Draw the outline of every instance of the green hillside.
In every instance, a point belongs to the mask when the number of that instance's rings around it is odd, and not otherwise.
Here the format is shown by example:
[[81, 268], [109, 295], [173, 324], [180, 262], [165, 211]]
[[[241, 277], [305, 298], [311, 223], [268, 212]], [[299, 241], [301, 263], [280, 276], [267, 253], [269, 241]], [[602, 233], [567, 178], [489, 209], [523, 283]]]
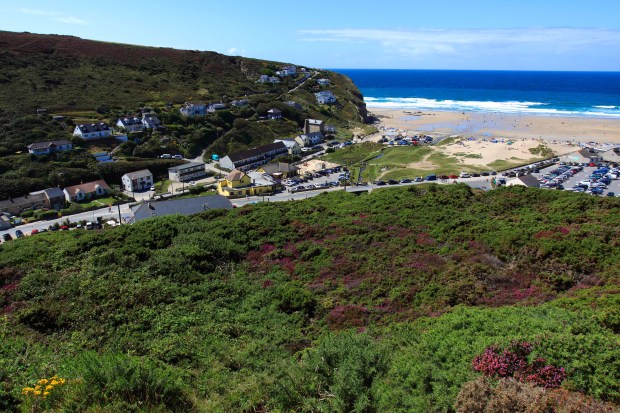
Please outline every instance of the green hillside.
[[[294, 77], [283, 77], [280, 83], [258, 83], [261, 74], [274, 75], [285, 63], [227, 56], [212, 52], [138, 46], [86, 40], [70, 36], [44, 35], [0, 31], [0, 179], [0, 199], [21, 196], [31, 191], [57, 185], [53, 177], [60, 174], [66, 177], [64, 185], [80, 184], [73, 176], [100, 176], [96, 162], [83, 154], [113, 149], [116, 158], [154, 158], [163, 153], [177, 153], [192, 158], [200, 155], [203, 150], [223, 154], [272, 142], [274, 138], [289, 137], [299, 134], [305, 118], [321, 119], [338, 128], [338, 134], [344, 138], [366, 121], [367, 114], [362, 95], [350, 79], [336, 73], [311, 69]], [[133, 135], [129, 143], [119, 146], [118, 142], [87, 143], [75, 138], [73, 144], [82, 148], [82, 154], [71, 154], [60, 157], [34, 157], [27, 154], [27, 144], [47, 140], [70, 139], [76, 124], [102, 122], [114, 125], [119, 117], [138, 115], [145, 106], [154, 111], [162, 122], [163, 130]], [[229, 106], [226, 110], [198, 118], [185, 118], [179, 115], [179, 107], [186, 101], [223, 102]], [[317, 105], [314, 93], [321, 90], [331, 90], [339, 99], [334, 105]], [[270, 108], [280, 108], [284, 114], [285, 120], [273, 122], [262, 121]], [[232, 100], [247, 99], [250, 105], [238, 108], [230, 105]], [[320, 86], [315, 82], [319, 78], [330, 78], [330, 85]], [[298, 108], [287, 105], [289, 101], [297, 102]], [[64, 116], [64, 120], [54, 120], [53, 115]], [[45, 109], [46, 113], [37, 115], [37, 109]], [[81, 164], [78, 170], [70, 164]]]
[[[80, 231], [41, 234], [0, 245], [0, 409], [4, 411], [70, 411], [333, 412], [440, 412], [471, 411], [472, 402], [501, 406], [509, 400], [533, 400], [557, 411], [616, 411], [620, 398], [619, 200], [513, 187], [480, 193], [464, 185], [425, 185], [407, 188], [385, 189], [358, 196], [342, 192], [324, 194], [305, 201], [257, 204], [229, 211], [211, 211], [191, 217], [164, 217], [98, 232]], [[567, 373], [560, 389], [538, 387], [527, 378], [484, 381], [472, 367], [472, 360], [492, 344], [504, 348], [514, 341], [532, 343], [531, 364], [539, 357]], [[40, 379], [55, 383], [44, 398], [34, 393]]]

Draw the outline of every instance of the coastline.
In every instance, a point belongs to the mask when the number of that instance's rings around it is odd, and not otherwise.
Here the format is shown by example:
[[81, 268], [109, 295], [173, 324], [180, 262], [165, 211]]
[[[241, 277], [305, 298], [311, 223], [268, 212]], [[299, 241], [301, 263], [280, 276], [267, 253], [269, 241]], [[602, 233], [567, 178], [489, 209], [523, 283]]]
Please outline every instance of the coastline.
[[620, 119], [612, 118], [546, 116], [538, 115], [490, 112], [432, 111], [424, 110], [368, 107], [369, 113], [380, 120], [379, 130], [395, 129], [406, 132], [424, 133], [436, 137], [457, 135], [465, 137], [484, 138], [531, 139], [575, 144], [592, 143], [602, 145], [607, 144], [611, 145], [620, 144]]

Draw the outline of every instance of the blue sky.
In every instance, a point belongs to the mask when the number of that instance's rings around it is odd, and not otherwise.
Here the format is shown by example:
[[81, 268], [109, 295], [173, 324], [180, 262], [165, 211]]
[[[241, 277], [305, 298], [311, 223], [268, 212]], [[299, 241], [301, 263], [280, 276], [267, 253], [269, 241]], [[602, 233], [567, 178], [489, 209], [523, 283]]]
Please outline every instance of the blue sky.
[[577, 1], [573, 0], [483, 0], [455, 1], [441, 0], [377, 1], [323, 0], [284, 2], [207, 0], [191, 2], [153, 1], [145, 2], [49, 0], [10, 1], [0, 0], [0, 30], [73, 35], [89, 39], [144, 45], [215, 51], [228, 54], [294, 63], [310, 67], [331, 68], [471, 69], [524, 70], [597, 70], [620, 71], [620, 0]]

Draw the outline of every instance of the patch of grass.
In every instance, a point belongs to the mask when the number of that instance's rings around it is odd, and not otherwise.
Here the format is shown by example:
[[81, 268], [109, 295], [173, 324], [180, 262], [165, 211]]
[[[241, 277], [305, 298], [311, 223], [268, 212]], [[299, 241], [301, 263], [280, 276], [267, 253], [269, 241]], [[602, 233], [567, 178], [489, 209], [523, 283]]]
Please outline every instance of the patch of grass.
[[433, 146], [439, 147], [442, 146], [447, 146], [452, 144], [462, 139], [462, 137], [458, 136], [456, 137], [451, 137], [444, 139], [438, 143]]
[[388, 148], [383, 151], [383, 156], [373, 161], [372, 163], [384, 166], [403, 166], [410, 163], [417, 162], [421, 162], [425, 157], [433, 152], [432, 148], [413, 146], [400, 147]]
[[513, 168], [529, 164], [536, 161], [541, 158], [531, 158], [526, 160], [514, 157], [509, 160], [497, 160], [492, 162], [487, 165], [494, 170], [499, 171]]
[[367, 142], [366, 143], [358, 144], [339, 149], [332, 153], [326, 155], [322, 158], [328, 161], [345, 165], [348, 164], [356, 163], [373, 158], [379, 154], [382, 148], [383, 147], [379, 144]]
[[476, 159], [481, 159], [483, 155], [479, 154], [467, 153], [463, 152], [459, 152], [454, 154], [455, 156], [467, 158]]

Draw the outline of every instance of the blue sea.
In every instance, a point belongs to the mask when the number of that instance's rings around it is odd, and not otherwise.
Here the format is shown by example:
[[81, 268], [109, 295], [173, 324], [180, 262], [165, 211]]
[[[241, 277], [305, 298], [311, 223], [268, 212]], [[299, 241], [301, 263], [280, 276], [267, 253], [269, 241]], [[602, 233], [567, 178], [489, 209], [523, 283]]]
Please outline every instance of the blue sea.
[[368, 108], [392, 108], [396, 109], [495, 112], [566, 116], [578, 116], [620, 118], [620, 72], [552, 72], [530, 71], [474, 71], [430, 70], [377, 70], [355, 69], [333, 69], [336, 71], [350, 77], [363, 93]]

